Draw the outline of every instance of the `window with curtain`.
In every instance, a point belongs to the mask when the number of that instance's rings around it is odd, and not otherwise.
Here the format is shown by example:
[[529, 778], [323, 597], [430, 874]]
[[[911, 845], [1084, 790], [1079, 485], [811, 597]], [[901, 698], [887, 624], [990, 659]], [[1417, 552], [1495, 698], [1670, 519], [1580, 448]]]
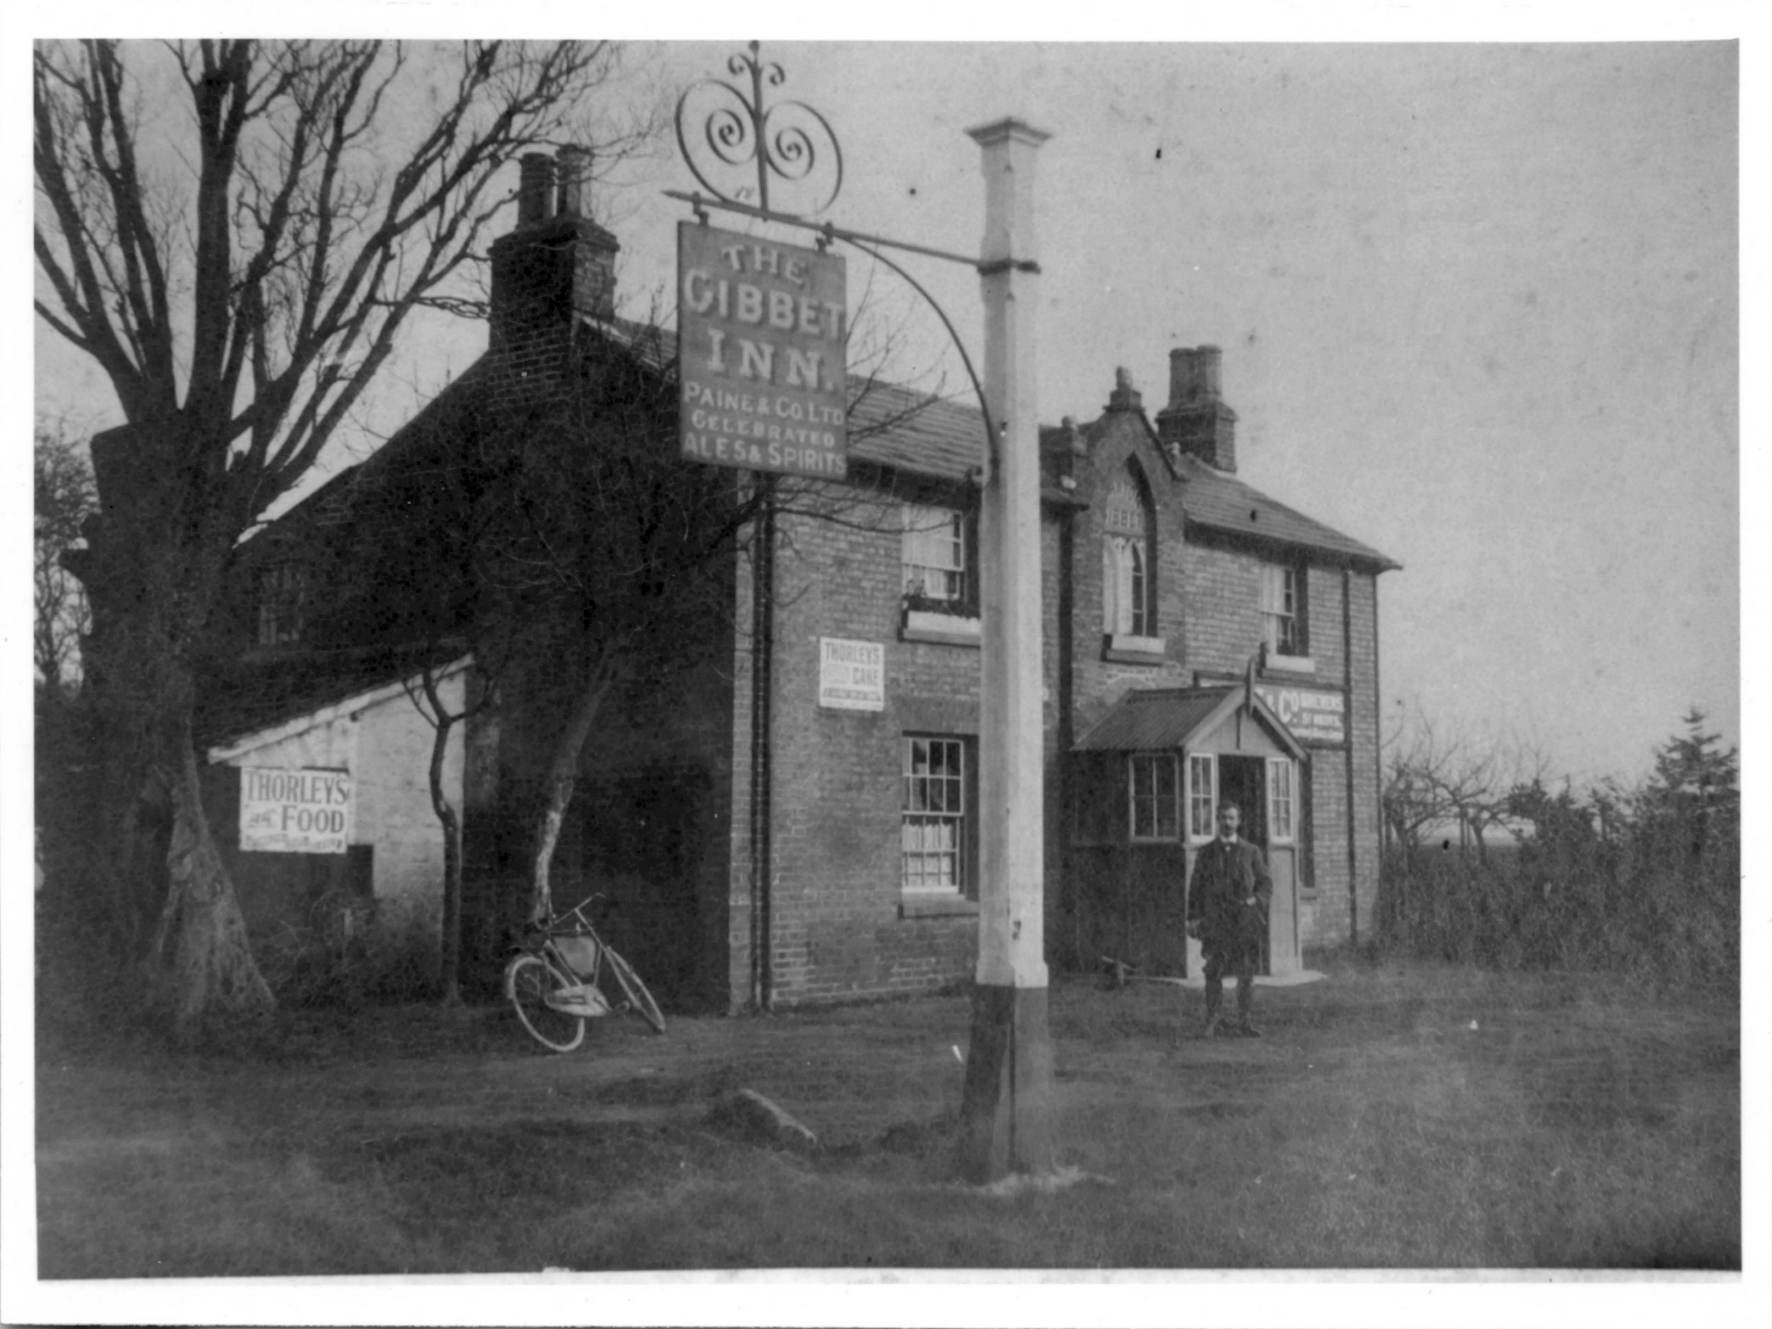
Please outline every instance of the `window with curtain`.
[[967, 870], [968, 765], [965, 739], [933, 736], [905, 736], [903, 747], [901, 834], [901, 886], [906, 893], [965, 895], [969, 890], [969, 874]]
[[1281, 564], [1264, 564], [1261, 570], [1261, 612], [1265, 645], [1271, 653], [1290, 656], [1301, 656], [1307, 654], [1302, 625], [1302, 577], [1298, 567]]
[[1150, 537], [1154, 522], [1141, 487], [1131, 475], [1123, 475], [1112, 485], [1103, 507], [1103, 582], [1104, 632], [1111, 635], [1157, 636], [1153, 582], [1150, 565]]
[[904, 593], [925, 600], [957, 606], [965, 600], [967, 567], [964, 512], [952, 508], [908, 503], [904, 505], [901, 550], [902, 584]]

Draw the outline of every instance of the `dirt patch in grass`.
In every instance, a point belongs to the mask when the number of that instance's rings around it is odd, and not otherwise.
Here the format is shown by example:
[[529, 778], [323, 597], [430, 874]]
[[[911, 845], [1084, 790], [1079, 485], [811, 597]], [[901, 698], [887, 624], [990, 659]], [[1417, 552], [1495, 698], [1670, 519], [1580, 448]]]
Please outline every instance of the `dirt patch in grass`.
[[[1198, 1039], [1199, 994], [1151, 984], [1107, 992], [1088, 982], [1060, 983], [1050, 997], [1061, 1157], [1076, 1185], [1002, 1193], [955, 1184], [952, 1167], [970, 1011], [961, 995], [755, 1018], [676, 1020], [661, 1038], [630, 1022], [600, 1021], [579, 1053], [541, 1054], [500, 1008], [387, 1010], [284, 1019], [263, 1047], [228, 1057], [164, 1057], [138, 1047], [41, 1056], [38, 1077], [39, 1266], [44, 1277], [727, 1268], [1740, 1268], [1739, 1028], [1732, 1000], [1700, 993], [1654, 999], [1615, 980], [1511, 977], [1420, 966], [1346, 970], [1317, 985], [1261, 991], [1262, 1040]], [[819, 1135], [811, 1156], [775, 1151], [721, 1130], [713, 1107], [744, 1086], [766, 1095]]]

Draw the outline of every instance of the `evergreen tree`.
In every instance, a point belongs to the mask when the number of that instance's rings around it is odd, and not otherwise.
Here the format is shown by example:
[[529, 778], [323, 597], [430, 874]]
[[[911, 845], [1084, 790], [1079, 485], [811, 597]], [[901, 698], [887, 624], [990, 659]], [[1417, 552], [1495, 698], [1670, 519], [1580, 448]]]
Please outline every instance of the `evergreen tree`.
[[1679, 849], [1695, 859], [1732, 849], [1738, 842], [1740, 809], [1739, 766], [1736, 748], [1722, 749], [1719, 734], [1704, 731], [1705, 714], [1694, 706], [1683, 719], [1686, 732], [1672, 738], [1656, 752], [1654, 773], [1639, 797], [1639, 833], [1658, 843]]

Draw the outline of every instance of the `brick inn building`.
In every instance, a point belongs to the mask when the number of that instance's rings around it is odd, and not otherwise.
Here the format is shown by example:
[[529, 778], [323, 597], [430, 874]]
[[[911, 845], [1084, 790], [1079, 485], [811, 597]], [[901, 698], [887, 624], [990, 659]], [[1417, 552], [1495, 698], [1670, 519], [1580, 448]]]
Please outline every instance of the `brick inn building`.
[[[610, 935], [669, 1007], [735, 1011], [918, 992], [970, 979], [976, 942], [980, 618], [975, 529], [983, 430], [978, 410], [873, 383], [852, 410], [848, 476], [828, 482], [830, 509], [800, 504], [777, 513], [766, 559], [752, 542], [726, 558], [717, 582], [729, 612], [666, 627], [599, 717], [554, 863], [556, 901], [602, 892]], [[1186, 876], [1222, 798], [1240, 803], [1246, 834], [1266, 850], [1276, 882], [1265, 967], [1279, 975], [1364, 934], [1376, 900], [1379, 856], [1378, 577], [1396, 563], [1239, 480], [1235, 413], [1222, 392], [1220, 351], [1203, 346], [1169, 350], [1166, 395], [1149, 407], [1124, 371], [1103, 370], [1104, 404], [1087, 420], [1041, 430], [1047, 960], [1057, 968], [1094, 968], [1104, 955], [1177, 976], [1200, 964], [1183, 933]], [[373, 456], [342, 473], [245, 547], [229, 610], [236, 649], [205, 710], [211, 808], [253, 930], [312, 925], [316, 909], [346, 910], [369, 927], [402, 915], [434, 930], [443, 851], [427, 785], [430, 727], [409, 699], [415, 660], [460, 637], [442, 683], [459, 705], [475, 693], [472, 624], [438, 620], [436, 541], [453, 519], [437, 478], [453, 459], [482, 449], [485, 403], [612, 371], [670, 379], [670, 356], [614, 311], [615, 238], [585, 215], [576, 155], [525, 158], [517, 226], [494, 245], [490, 349]], [[471, 975], [496, 975], [502, 940], [522, 902], [531, 808], [554, 716], [526, 705], [516, 685], [457, 727], [442, 772], [465, 826], [464, 948]], [[355, 790], [348, 827], [321, 853], [248, 835], [240, 789], [270, 768], [346, 771]], [[657, 446], [675, 454], [673, 421], [661, 419]]]

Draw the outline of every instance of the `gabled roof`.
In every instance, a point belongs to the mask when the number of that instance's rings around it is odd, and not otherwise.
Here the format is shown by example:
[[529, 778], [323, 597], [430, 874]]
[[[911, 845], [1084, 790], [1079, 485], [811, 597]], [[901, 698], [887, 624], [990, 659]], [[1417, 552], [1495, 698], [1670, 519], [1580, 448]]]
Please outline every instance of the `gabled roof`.
[[[326, 701], [288, 697], [277, 698], [279, 719], [259, 729], [218, 736], [206, 754], [211, 763], [232, 762], [254, 751], [305, 732], [320, 725], [360, 712], [405, 694], [409, 686], [419, 687], [420, 673], [409, 664], [396, 677], [373, 685], [336, 679], [324, 694]], [[465, 654], [432, 671], [438, 684], [470, 667], [473, 657]]]
[[286, 726], [366, 694], [401, 685], [404, 680], [416, 678], [428, 663], [442, 673], [454, 671], [458, 664], [439, 665], [437, 643], [367, 647], [322, 653], [297, 651], [258, 660], [245, 670], [236, 670], [208, 681], [196, 713], [195, 734], [199, 749], [236, 749], [253, 736]]
[[1189, 455], [1180, 458], [1181, 476], [1187, 482], [1183, 494], [1184, 511], [1188, 522], [1208, 529], [1267, 542], [1275, 542], [1329, 552], [1382, 571], [1398, 569], [1401, 565], [1374, 549], [1272, 499], [1232, 475], [1217, 470]]
[[852, 380], [852, 389], [859, 395], [848, 419], [852, 438], [849, 451], [852, 458], [912, 474], [960, 481], [977, 472], [984, 461], [984, 424], [980, 409], [883, 382]]
[[1074, 751], [1163, 751], [1181, 748], [1218, 727], [1237, 707], [1249, 703], [1256, 717], [1295, 758], [1304, 759], [1304, 749], [1276, 714], [1256, 695], [1250, 696], [1245, 685], [1223, 685], [1208, 687], [1137, 689], [1128, 692], [1094, 725], [1074, 742]]

